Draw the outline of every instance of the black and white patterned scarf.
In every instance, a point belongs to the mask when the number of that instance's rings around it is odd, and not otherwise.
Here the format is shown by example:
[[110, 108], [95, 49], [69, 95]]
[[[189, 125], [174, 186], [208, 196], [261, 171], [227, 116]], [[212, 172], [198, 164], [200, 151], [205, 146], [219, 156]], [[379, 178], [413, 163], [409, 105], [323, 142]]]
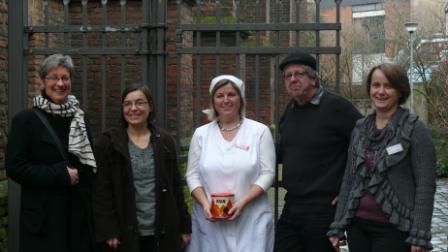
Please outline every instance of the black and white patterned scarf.
[[78, 100], [72, 95], [67, 96], [67, 102], [63, 104], [57, 104], [53, 103], [41, 95], [39, 95], [33, 98], [33, 106], [45, 111], [45, 112], [63, 117], [73, 117], [70, 124], [69, 141], [68, 151], [78, 157], [80, 162], [93, 167], [94, 172], [96, 172], [96, 163], [88, 136], [84, 118], [84, 112], [80, 109]]

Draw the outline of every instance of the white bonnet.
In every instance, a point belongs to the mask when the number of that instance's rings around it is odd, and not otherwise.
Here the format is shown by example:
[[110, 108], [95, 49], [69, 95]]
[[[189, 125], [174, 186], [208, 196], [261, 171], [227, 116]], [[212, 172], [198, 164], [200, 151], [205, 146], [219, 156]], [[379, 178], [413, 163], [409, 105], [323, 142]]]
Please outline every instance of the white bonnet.
[[233, 83], [235, 84], [235, 85], [239, 90], [242, 98], [246, 97], [245, 96], [245, 87], [244, 82], [240, 79], [232, 75], [220, 75], [214, 78], [213, 78], [210, 84], [209, 90], [210, 94], [211, 94], [213, 90], [217, 83], [223, 80], [228, 80]]

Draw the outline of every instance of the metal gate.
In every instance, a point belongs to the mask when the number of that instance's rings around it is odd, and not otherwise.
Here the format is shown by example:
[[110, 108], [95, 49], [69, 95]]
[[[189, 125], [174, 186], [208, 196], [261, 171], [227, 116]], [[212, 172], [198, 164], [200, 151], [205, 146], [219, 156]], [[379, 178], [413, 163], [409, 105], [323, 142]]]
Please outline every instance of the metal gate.
[[[182, 5], [185, 1], [177, 0], [176, 46], [177, 86], [176, 104], [180, 105], [176, 111], [177, 139], [180, 146], [188, 147], [188, 143], [194, 129], [207, 121], [202, 111], [210, 106], [208, 87], [212, 78], [220, 74], [232, 74], [240, 77], [246, 83], [246, 116], [262, 122], [269, 126], [277, 138], [277, 124], [280, 112], [289, 98], [285, 93], [281, 74], [278, 70], [279, 61], [288, 54], [300, 51], [315, 55], [318, 60], [321, 82], [326, 88], [339, 92], [339, 79], [340, 31], [341, 27], [339, 14], [342, 0], [327, 0], [325, 16], [321, 14], [321, 0], [255, 0], [251, 1], [233, 0], [196, 0], [189, 9]], [[274, 187], [269, 194], [274, 206], [275, 218], [283, 206], [279, 199], [281, 183], [281, 168], [277, 168]], [[321, 23], [321, 16], [326, 19]]]
[[[31, 98], [39, 92], [40, 86], [37, 71], [38, 65], [45, 56], [56, 53], [69, 54], [74, 60], [76, 73], [72, 82], [72, 92], [76, 95], [87, 114], [94, 136], [108, 127], [116, 125], [119, 120], [121, 106], [120, 101], [121, 90], [129, 83], [139, 82], [147, 84], [152, 89], [159, 124], [165, 127], [165, 86], [165, 67], [166, 1], [140, 0], [89, 0], [15, 0], [9, 2], [9, 84], [8, 88], [9, 106], [9, 123], [16, 113], [31, 104]], [[10, 180], [9, 187], [9, 251], [18, 251], [19, 245], [18, 241], [20, 189], [18, 185]]]

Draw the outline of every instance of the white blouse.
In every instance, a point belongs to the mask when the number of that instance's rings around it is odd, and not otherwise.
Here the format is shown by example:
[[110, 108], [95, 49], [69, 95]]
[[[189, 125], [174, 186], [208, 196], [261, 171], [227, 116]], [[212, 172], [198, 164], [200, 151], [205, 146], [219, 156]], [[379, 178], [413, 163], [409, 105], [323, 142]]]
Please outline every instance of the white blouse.
[[[223, 182], [226, 178], [220, 176], [215, 178], [206, 176], [213, 181], [205, 181], [201, 175], [204, 169], [212, 169], [219, 173], [227, 174], [225, 168], [231, 165], [231, 170], [238, 168], [242, 170], [253, 169], [257, 169], [254, 171], [243, 172], [245, 178], [242, 182], [248, 187], [252, 184], [256, 184], [266, 191], [272, 184], [275, 174], [275, 148], [269, 128], [265, 125], [245, 117], [239, 131], [232, 141], [225, 140], [220, 131], [218, 123], [214, 121], [196, 129], [191, 141], [188, 157], [188, 169], [186, 175], [188, 185], [191, 192], [198, 187], [204, 186], [207, 194], [216, 192], [207, 192], [207, 186], [203, 184], [211, 184]], [[222, 188], [230, 190], [231, 188]]]
[[[255, 121], [245, 118], [236, 136], [230, 141], [225, 140], [216, 121], [210, 123], [200, 127], [196, 130], [191, 141], [188, 158], [188, 166], [186, 177], [190, 191], [202, 186], [210, 203], [212, 193], [234, 193], [235, 202], [239, 201], [250, 189], [252, 185], [257, 185], [266, 191], [272, 184], [275, 173], [275, 149], [272, 136], [267, 126]], [[192, 217], [192, 233], [191, 240], [186, 252], [235, 252], [258, 251], [269, 252], [273, 250], [274, 236], [274, 225], [272, 211], [266, 192], [261, 195], [246, 205], [240, 217], [232, 221], [221, 220], [216, 222], [211, 222], [205, 219], [202, 208], [196, 201], [193, 206]]]

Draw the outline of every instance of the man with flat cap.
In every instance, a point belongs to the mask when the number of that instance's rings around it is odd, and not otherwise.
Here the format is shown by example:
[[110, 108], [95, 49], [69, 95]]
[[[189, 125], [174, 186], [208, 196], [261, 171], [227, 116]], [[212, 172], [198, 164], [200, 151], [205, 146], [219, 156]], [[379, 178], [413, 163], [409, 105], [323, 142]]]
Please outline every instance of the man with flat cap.
[[282, 72], [286, 91], [292, 99], [287, 105], [279, 123], [278, 161], [283, 164], [283, 187], [287, 190], [284, 208], [277, 225], [274, 252], [335, 252], [326, 235], [334, 216], [336, 202], [345, 167], [351, 132], [356, 122], [361, 116], [357, 109], [345, 98], [326, 90], [320, 85], [316, 68], [316, 61], [313, 56], [303, 53], [295, 53], [287, 56], [281, 63], [279, 67]]

